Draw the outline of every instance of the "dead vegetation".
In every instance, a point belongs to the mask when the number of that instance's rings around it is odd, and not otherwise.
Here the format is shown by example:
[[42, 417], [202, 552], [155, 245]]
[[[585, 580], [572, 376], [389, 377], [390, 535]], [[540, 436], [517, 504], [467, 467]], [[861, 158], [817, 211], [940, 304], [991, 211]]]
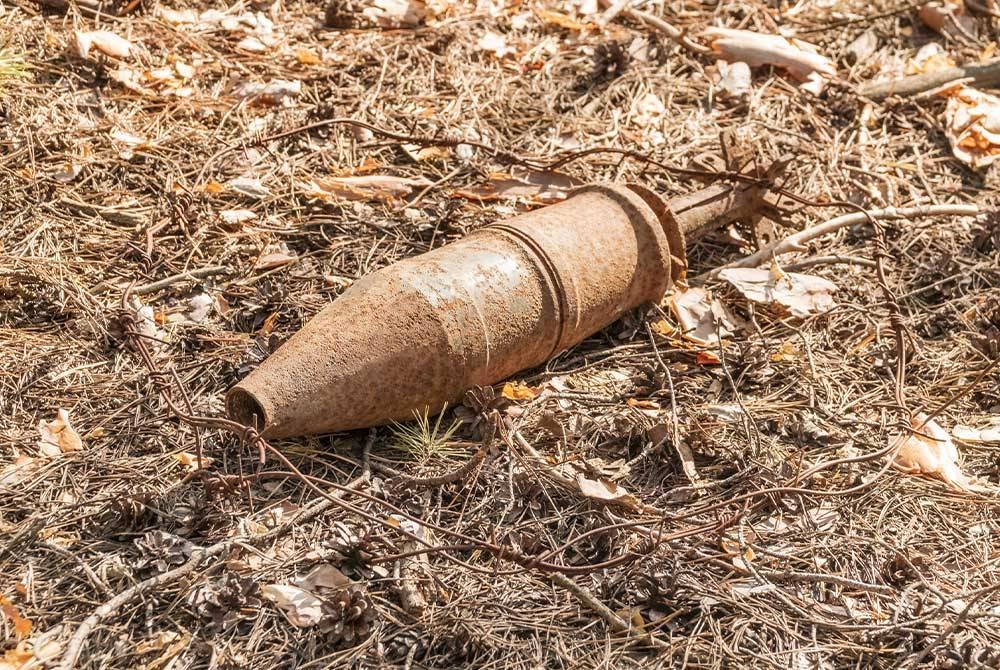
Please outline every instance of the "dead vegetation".
[[[873, 82], [974, 65], [993, 56], [998, 24], [992, 3], [937, 2], [924, 11], [904, 2], [660, 3], [375, 2], [210, 4], [17, 2], [0, 8], [0, 621], [1, 668], [85, 668], [999, 667], [996, 434], [1000, 308], [1000, 237], [995, 210], [996, 100], [953, 84], [875, 102], [858, 93]], [[780, 186], [812, 204], [785, 199], [783, 222], [711, 231], [691, 243], [687, 325], [672, 301], [626, 319], [508, 386], [476, 390], [463, 408], [401, 427], [278, 442], [266, 458], [231, 432], [178, 419], [178, 413], [219, 417], [223, 392], [356, 278], [593, 180], [639, 181], [669, 196], [691, 192], [726, 165], [722, 150], [741, 164], [791, 158]], [[717, 52], [733, 53], [733, 30], [796, 34], [781, 44], [782, 66], [720, 64]], [[837, 215], [856, 216], [820, 237], [801, 232], [765, 277], [710, 272]], [[787, 281], [791, 294], [802, 271], [836, 288], [804, 306], [757, 284]], [[952, 216], [868, 218], [863, 210], [941, 207]], [[538, 167], [597, 146], [638, 152], [659, 164], [596, 151], [546, 172]], [[952, 484], [913, 475], [947, 472]], [[923, 452], [895, 450], [916, 438]]]

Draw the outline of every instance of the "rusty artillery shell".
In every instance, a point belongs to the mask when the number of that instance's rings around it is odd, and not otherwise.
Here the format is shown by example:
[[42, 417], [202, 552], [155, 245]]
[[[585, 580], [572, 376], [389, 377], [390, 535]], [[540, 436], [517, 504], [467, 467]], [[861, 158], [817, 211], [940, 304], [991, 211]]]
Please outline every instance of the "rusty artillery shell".
[[684, 238], [668, 207], [659, 196], [643, 188], [601, 185], [582, 188], [564, 202], [493, 224], [445, 247], [396, 263], [360, 279], [226, 395], [227, 412], [232, 419], [258, 428], [268, 438], [348, 430], [412, 417], [414, 410], [436, 412], [475, 385], [493, 384], [521, 370], [534, 367], [598, 331], [640, 304], [659, 301], [684, 266]]

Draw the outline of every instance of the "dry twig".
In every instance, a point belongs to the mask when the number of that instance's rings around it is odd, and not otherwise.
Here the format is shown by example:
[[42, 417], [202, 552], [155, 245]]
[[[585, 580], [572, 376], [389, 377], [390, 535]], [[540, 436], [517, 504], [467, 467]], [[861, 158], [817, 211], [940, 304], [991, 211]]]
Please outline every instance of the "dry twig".
[[980, 211], [979, 207], [972, 204], [945, 204], [943, 205], [928, 205], [904, 208], [889, 208], [846, 214], [808, 228], [768, 245], [751, 255], [724, 265], [710, 272], [709, 276], [717, 276], [721, 269], [739, 267], [756, 267], [782, 254], [806, 250], [805, 243], [845, 227], [867, 222], [873, 219], [880, 220], [889, 220], [912, 219], [933, 216], [976, 216]]

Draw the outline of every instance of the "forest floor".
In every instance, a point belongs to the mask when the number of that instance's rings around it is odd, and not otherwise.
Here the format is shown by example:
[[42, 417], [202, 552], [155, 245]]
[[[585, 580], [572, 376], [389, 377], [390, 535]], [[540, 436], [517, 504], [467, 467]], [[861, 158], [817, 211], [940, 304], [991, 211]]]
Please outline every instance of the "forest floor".
[[[330, 7], [298, 0], [237, 5], [13, 1], [0, 5], [0, 630], [0, 668], [256, 668], [997, 667], [1000, 662], [999, 425], [1000, 239], [988, 132], [965, 147], [983, 155], [973, 168], [952, 145], [955, 97], [933, 92], [874, 99], [863, 94], [870, 82], [993, 57], [1000, 18], [953, 2], [934, 3], [943, 19], [909, 1], [653, 2], [634, 9], [588, 2], [344, 0]], [[479, 227], [562, 198], [576, 183], [637, 181], [669, 197], [725, 181], [723, 156], [741, 156], [745, 173], [786, 158], [782, 220], [711, 229], [690, 241], [687, 276], [660, 306], [638, 311], [496, 392], [487, 409], [501, 430], [484, 438], [457, 414], [349, 433], [274, 441], [264, 463], [258, 446], [212, 423], [179, 416], [220, 417], [225, 391], [356, 279], [383, 266], [456, 240]], [[745, 257], [761, 244], [854, 211], [977, 205], [980, 214], [859, 219], [780, 257], [768, 273], [802, 272], [837, 284], [823, 308], [800, 311], [749, 299], [712, 269]], [[787, 69], [755, 64], [748, 82], [710, 50], [713, 25], [810, 41], [835, 69], [819, 92], [803, 89]], [[929, 414], [940, 439], [923, 443], [946, 462], [936, 478], [893, 468], [916, 412]], [[698, 340], [682, 329], [670, 301], [698, 290], [728, 331]], [[657, 162], [592, 152], [547, 171], [537, 166], [595, 146], [625, 149]], [[629, 493], [605, 499], [574, 480]], [[649, 14], [683, 29], [678, 40]]]

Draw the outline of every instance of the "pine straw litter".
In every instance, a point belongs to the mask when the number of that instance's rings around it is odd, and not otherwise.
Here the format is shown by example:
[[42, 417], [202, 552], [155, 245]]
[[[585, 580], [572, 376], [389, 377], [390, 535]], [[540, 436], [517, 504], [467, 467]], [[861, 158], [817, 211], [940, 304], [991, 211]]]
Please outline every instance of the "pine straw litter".
[[[0, 10], [0, 480], [0, 668], [183, 668], [996, 667], [1000, 663], [997, 492], [1000, 464], [991, 442], [957, 441], [962, 470], [978, 481], [975, 491], [891, 467], [893, 450], [921, 410], [945, 428], [986, 425], [1000, 413], [1000, 252], [994, 172], [967, 168], [953, 156], [941, 119], [946, 102], [932, 95], [893, 97], [876, 104], [855, 93], [880, 70], [937, 41], [952, 57], [975, 62], [997, 33], [994, 17], [967, 13], [943, 36], [922, 25], [908, 2], [800, 3], [781, 13], [766, 3], [562, 5], [430, 3], [415, 21], [394, 2], [181, 7], [157, 3], [40, 5], [20, 0]], [[223, 392], [357, 278], [593, 181], [638, 181], [667, 195], [686, 194], [706, 182], [662, 165], [710, 172], [728, 164], [747, 168], [790, 157], [781, 187], [813, 203], [843, 201], [865, 209], [977, 205], [981, 214], [851, 221], [781, 257], [771, 273], [804, 272], [837, 284], [832, 307], [803, 316], [747, 296], [712, 270], [850, 210], [784, 200], [782, 223], [709, 231], [691, 242], [688, 281], [733, 317], [729, 334], [699, 343], [681, 333], [668, 301], [626, 319], [505, 386], [474, 390], [463, 407], [398, 426], [261, 445], [177, 415], [221, 416]], [[835, 61], [838, 74], [817, 97], [779, 69], [753, 67], [749, 91], [728, 97], [698, 32], [712, 25], [769, 33], [789, 27]], [[569, 152], [607, 146], [647, 156], [658, 164], [603, 151], [543, 170]], [[867, 30], [878, 37], [875, 54], [849, 66], [851, 46]]]

